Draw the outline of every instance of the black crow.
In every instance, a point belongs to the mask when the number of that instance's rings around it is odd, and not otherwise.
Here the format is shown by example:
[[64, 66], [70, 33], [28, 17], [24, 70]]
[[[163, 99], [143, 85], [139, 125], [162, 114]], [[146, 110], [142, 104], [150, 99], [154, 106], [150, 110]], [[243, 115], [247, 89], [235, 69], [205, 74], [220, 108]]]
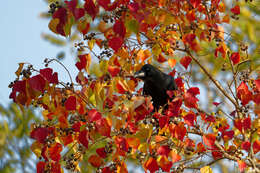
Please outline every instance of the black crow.
[[168, 101], [169, 97], [167, 93], [167, 90], [177, 90], [177, 86], [175, 82], [173, 77], [164, 73], [155, 67], [149, 64], [145, 64], [141, 69], [141, 70], [136, 72], [134, 75], [135, 78], [138, 78], [144, 81], [143, 92], [144, 95], [150, 95], [152, 98], [153, 105], [154, 109], [158, 111], [161, 105], [162, 107], [167, 106]]

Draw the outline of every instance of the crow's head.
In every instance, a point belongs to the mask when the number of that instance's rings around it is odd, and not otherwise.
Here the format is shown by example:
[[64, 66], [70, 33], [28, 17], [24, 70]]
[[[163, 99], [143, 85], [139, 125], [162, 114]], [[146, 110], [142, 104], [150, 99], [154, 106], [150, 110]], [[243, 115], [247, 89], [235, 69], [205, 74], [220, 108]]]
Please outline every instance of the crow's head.
[[156, 68], [153, 66], [149, 64], [145, 64], [141, 69], [142, 70], [137, 71], [134, 75], [135, 78], [138, 78], [142, 80], [153, 80], [153, 79], [157, 74], [158, 76], [158, 71], [160, 75], [160, 71]]

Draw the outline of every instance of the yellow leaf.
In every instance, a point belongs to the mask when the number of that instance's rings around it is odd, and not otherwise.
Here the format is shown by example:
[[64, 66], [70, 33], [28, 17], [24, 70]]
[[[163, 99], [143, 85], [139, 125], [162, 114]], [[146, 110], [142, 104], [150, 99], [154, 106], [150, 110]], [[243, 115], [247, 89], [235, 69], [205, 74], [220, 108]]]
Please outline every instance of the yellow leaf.
[[34, 141], [36, 142], [32, 143], [31, 147], [30, 147], [34, 154], [39, 158], [41, 156], [42, 148], [42, 144], [37, 141]]
[[51, 31], [58, 34], [57, 29], [56, 31], [57, 26], [59, 23], [59, 19], [57, 18], [53, 19], [50, 21], [50, 22], [48, 26]]
[[89, 97], [89, 101], [92, 105], [96, 106], [96, 102], [95, 95], [94, 93]]
[[90, 50], [92, 50], [95, 44], [96, 40], [94, 39], [92, 39], [88, 41], [88, 45]]
[[208, 166], [206, 166], [202, 168], [201, 167], [200, 172], [203, 173], [213, 173], [212, 169]]
[[14, 73], [18, 76], [16, 77], [19, 77], [21, 72], [22, 72], [24, 64], [25, 63], [19, 63], [19, 66], [16, 72]]
[[148, 147], [149, 146], [148, 143], [143, 143], [139, 145], [138, 149], [140, 152], [147, 153]]
[[159, 55], [161, 52], [162, 51], [160, 45], [159, 44], [155, 44], [152, 48], [152, 52], [155, 56], [159, 56]]

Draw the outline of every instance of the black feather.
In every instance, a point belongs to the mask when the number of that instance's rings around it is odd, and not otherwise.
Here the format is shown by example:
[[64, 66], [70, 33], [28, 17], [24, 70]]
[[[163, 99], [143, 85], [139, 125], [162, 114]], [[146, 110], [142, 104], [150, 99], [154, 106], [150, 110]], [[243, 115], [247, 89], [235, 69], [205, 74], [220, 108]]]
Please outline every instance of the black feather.
[[177, 86], [175, 82], [173, 77], [164, 73], [155, 67], [149, 64], [145, 64], [141, 69], [140, 71], [136, 72], [134, 76], [144, 81], [143, 92], [144, 95], [149, 95], [152, 97], [153, 105], [156, 110], [158, 110], [160, 106], [166, 106], [167, 103], [169, 99], [169, 97], [167, 93], [167, 90], [177, 90]]

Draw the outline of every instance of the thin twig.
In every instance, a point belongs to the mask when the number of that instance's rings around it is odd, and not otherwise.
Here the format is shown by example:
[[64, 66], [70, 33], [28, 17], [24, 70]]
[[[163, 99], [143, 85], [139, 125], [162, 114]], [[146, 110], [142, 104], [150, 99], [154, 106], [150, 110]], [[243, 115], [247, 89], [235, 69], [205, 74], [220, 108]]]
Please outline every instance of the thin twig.
[[238, 109], [238, 105], [237, 105], [236, 101], [229, 96], [224, 89], [219, 83], [218, 81], [214, 79], [205, 67], [190, 53], [191, 52], [186, 50], [186, 53], [191, 57], [194, 62], [195, 60], [195, 63], [199, 65], [199, 66], [203, 71], [210, 79], [215, 85], [222, 93], [225, 96], [232, 102], [237, 109]]

